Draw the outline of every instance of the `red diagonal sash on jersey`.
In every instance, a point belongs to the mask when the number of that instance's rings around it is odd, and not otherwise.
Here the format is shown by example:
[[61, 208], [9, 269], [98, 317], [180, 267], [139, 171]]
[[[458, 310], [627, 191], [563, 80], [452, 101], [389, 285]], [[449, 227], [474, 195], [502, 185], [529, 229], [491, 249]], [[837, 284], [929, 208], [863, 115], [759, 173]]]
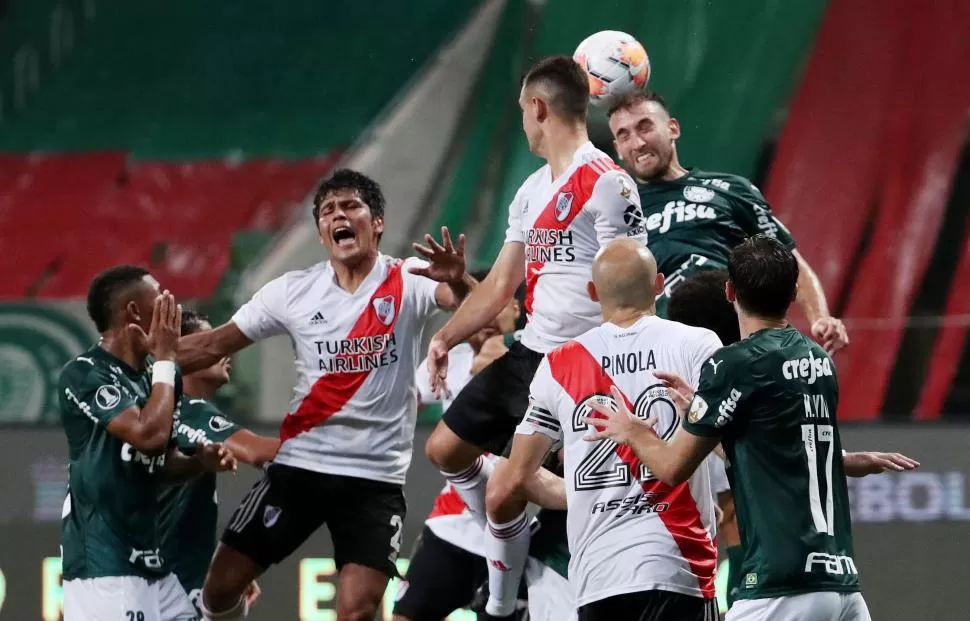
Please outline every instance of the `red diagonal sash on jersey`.
[[[296, 411], [287, 415], [281, 425], [280, 436], [283, 442], [323, 423], [346, 405], [370, 374], [371, 370], [348, 372], [326, 373], [316, 381]], [[377, 337], [391, 334], [400, 315], [403, 292], [402, 262], [389, 267], [387, 276], [366, 304], [361, 315], [345, 338]], [[380, 310], [376, 307], [380, 301], [390, 305]], [[385, 324], [388, 312], [392, 312], [389, 323]]]
[[[670, 504], [668, 510], [657, 513], [676, 543], [698, 581], [704, 597], [709, 598], [715, 597], [714, 580], [717, 550], [703, 524], [698, 509], [687, 482], [672, 487], [658, 480], [640, 484], [645, 493], [654, 493]], [[593, 394], [611, 395], [612, 379], [602, 369], [590, 352], [578, 342], [573, 341], [547, 355], [552, 376], [578, 405]], [[640, 462], [630, 447], [617, 445], [616, 452], [622, 462], [628, 465], [632, 473], [639, 472]], [[627, 407], [632, 411], [633, 407], [628, 398], [624, 396]], [[593, 417], [601, 416], [595, 411], [590, 411]]]
[[[591, 195], [597, 181], [601, 175], [612, 169], [620, 169], [611, 160], [604, 158], [589, 162], [579, 167], [556, 192], [532, 225], [531, 229], [540, 229], [565, 231], [579, 214]], [[526, 287], [525, 306], [527, 314], [532, 315], [535, 288], [545, 263], [544, 261], [529, 261], [527, 256], [526, 265]], [[568, 208], [559, 209], [560, 201], [564, 205], [569, 202]]]

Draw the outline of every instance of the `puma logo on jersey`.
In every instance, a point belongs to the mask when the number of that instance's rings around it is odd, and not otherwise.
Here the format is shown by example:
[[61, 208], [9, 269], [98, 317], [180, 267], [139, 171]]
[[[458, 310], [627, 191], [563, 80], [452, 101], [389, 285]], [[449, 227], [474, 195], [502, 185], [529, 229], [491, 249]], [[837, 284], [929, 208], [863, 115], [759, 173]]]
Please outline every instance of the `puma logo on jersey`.
[[673, 223], [680, 223], [692, 221], [697, 219], [708, 220], [714, 220], [717, 216], [716, 211], [711, 207], [683, 201], [671, 201], [666, 203], [661, 213], [654, 213], [647, 217], [646, 227], [648, 231], [654, 231], [663, 234], [669, 231]]
[[820, 377], [829, 376], [833, 376], [834, 372], [829, 357], [816, 358], [811, 350], [808, 356], [803, 358], [788, 360], [782, 364], [782, 372], [784, 377], [789, 380], [806, 379], [808, 384], [812, 384]]
[[712, 358], [707, 361], [713, 368], [715, 370], [713, 371], [715, 375], [716, 375], [718, 367], [722, 362], [723, 364], [723, 360], [722, 360], [715, 362]]

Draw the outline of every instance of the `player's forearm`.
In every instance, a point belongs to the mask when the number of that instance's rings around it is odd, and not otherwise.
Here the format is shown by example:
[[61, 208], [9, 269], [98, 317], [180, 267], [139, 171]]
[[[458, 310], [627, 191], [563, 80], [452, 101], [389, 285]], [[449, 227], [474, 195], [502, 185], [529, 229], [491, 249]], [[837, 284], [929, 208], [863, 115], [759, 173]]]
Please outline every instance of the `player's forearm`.
[[175, 391], [174, 386], [160, 382], [153, 384], [149, 398], [138, 414], [138, 420], [132, 431], [129, 443], [138, 451], [150, 456], [160, 455], [164, 453], [170, 440], [174, 416], [175, 404]]
[[201, 474], [204, 470], [201, 461], [195, 457], [186, 455], [174, 447], [167, 452], [165, 465], [163, 471], [164, 482], [173, 485], [185, 483], [189, 481]]
[[452, 311], [458, 309], [466, 298], [476, 287], [479, 282], [466, 272], [460, 281], [447, 283], [446, 287], [449, 293], [446, 303], [440, 306], [445, 310]]
[[180, 338], [177, 359], [183, 373], [188, 374], [211, 366], [223, 358], [231, 355], [252, 344], [252, 340], [247, 337], [234, 322], [230, 321], [212, 330], [202, 331]]
[[679, 485], [691, 475], [687, 464], [679, 463], [675, 454], [668, 443], [662, 439], [651, 429], [644, 429], [631, 439], [629, 445], [641, 463], [647, 467], [654, 477], [667, 484], [673, 486]]
[[512, 297], [512, 292], [505, 291], [499, 283], [487, 279], [475, 287], [448, 322], [439, 330], [435, 337], [444, 341], [450, 348], [466, 340], [491, 322], [505, 306]]
[[822, 285], [816, 273], [802, 256], [798, 253], [797, 258], [799, 267], [798, 288], [796, 300], [809, 322], [813, 323], [821, 318], [830, 316], [829, 309]]
[[541, 467], [533, 476], [525, 482], [525, 492], [529, 501], [543, 508], [555, 510], [567, 510], [567, 500], [564, 479]]
[[278, 452], [281, 443], [279, 439], [261, 436], [244, 429], [236, 432], [225, 441], [225, 445], [229, 448], [238, 461], [251, 465], [258, 468], [273, 460]]

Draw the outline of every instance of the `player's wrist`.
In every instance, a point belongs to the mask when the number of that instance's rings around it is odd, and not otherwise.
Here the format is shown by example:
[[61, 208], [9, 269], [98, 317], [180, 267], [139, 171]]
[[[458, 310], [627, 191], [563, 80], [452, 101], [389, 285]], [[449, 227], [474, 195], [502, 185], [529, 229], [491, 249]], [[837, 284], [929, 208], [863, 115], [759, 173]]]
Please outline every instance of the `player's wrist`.
[[153, 363], [152, 370], [152, 384], [166, 384], [172, 387], [175, 387], [176, 367], [174, 360], [157, 360]]

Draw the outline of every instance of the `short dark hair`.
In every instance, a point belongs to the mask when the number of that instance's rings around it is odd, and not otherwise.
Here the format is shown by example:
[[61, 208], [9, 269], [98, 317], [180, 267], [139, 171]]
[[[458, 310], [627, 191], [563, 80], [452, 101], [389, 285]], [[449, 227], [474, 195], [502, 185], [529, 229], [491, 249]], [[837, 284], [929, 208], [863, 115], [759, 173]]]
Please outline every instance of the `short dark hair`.
[[320, 206], [330, 192], [349, 189], [357, 191], [362, 201], [368, 206], [373, 217], [384, 217], [385, 199], [379, 184], [368, 176], [352, 169], [337, 169], [321, 183], [313, 199], [314, 206], [313, 211], [314, 222], [318, 224]]
[[183, 309], [181, 319], [181, 335], [186, 336], [200, 331], [203, 323], [209, 323], [209, 317], [205, 314], [195, 310], [187, 309]]
[[670, 296], [667, 308], [667, 318], [687, 325], [709, 329], [717, 334], [723, 345], [728, 345], [740, 340], [740, 329], [736, 312], [725, 296], [725, 284], [728, 280], [728, 271], [719, 269], [703, 271], [687, 278], [675, 287]]
[[760, 234], [747, 239], [732, 250], [728, 264], [729, 277], [734, 289], [738, 303], [745, 311], [756, 316], [767, 318], [783, 318], [796, 294], [799, 271], [798, 263], [792, 252], [776, 239]]
[[612, 101], [607, 113], [607, 118], [611, 117], [618, 111], [632, 108], [642, 103], [647, 103], [652, 102], [656, 103], [666, 111], [669, 116], [670, 111], [666, 101], [661, 95], [653, 91], [648, 90], [636, 89], [619, 96]]
[[530, 86], [534, 84], [542, 84], [549, 87], [550, 93], [549, 105], [557, 116], [569, 121], [578, 122], [585, 122], [589, 103], [589, 81], [584, 69], [569, 56], [558, 55], [544, 58], [536, 63], [523, 78], [523, 86]]
[[133, 285], [141, 281], [149, 272], [144, 268], [132, 265], [119, 265], [107, 269], [98, 274], [92, 281], [87, 294], [87, 312], [100, 334], [111, 328], [112, 311], [118, 297], [129, 289]]

